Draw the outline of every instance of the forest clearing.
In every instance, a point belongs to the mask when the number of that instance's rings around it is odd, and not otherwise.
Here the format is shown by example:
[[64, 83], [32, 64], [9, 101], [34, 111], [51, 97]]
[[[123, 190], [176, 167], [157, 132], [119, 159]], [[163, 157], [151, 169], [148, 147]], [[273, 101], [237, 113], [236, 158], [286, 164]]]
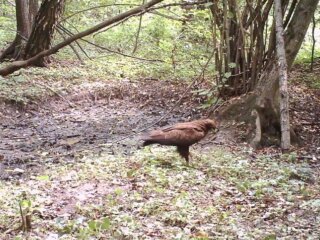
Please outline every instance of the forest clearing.
[[[268, 0], [257, 3], [250, 1], [130, 1], [122, 2], [103, 0], [97, 5], [84, 1], [28, 0], [26, 7], [21, 0], [16, 0], [14, 5], [9, 0], [0, 3], [4, 26], [0, 31], [0, 195], [0, 239], [247, 239], [320, 239], [320, 47], [312, 43], [312, 28], [320, 20], [318, 0], [280, 1], [285, 5], [283, 22], [286, 35], [283, 43], [287, 61], [284, 66], [277, 52], [279, 47], [273, 6], [276, 1]], [[143, 147], [146, 134], [155, 129], [173, 129], [167, 126], [176, 126], [199, 119], [212, 119], [212, 131], [207, 130], [190, 145], [189, 159], [179, 155], [174, 146], [151, 145]], [[18, 19], [23, 16], [36, 19], [33, 26], [24, 26], [26, 36], [21, 39], [21, 28], [26, 19]], [[295, 22], [300, 8], [308, 12], [309, 23]], [[285, 110], [286, 93], [288, 98], [287, 110], [290, 117], [289, 126], [284, 122], [282, 114]], [[306, 36], [290, 35], [290, 22]], [[254, 9], [270, 20], [256, 19]], [[264, 38], [260, 38], [253, 26], [263, 29]], [[20, 35], [8, 30], [16, 27]], [[285, 130], [289, 137], [289, 142], [284, 138]], [[244, 50], [233, 48], [242, 44]], [[311, 11], [308, 4], [318, 7]], [[25, 15], [19, 9], [29, 10]], [[69, 28], [77, 31], [67, 34]], [[300, 46], [291, 45], [299, 40]], [[296, 46], [301, 50], [292, 53]], [[37, 5], [36, 11], [32, 10], [33, 4]], [[272, 46], [272, 36], [277, 39]], [[87, 37], [90, 31], [94, 37]]]

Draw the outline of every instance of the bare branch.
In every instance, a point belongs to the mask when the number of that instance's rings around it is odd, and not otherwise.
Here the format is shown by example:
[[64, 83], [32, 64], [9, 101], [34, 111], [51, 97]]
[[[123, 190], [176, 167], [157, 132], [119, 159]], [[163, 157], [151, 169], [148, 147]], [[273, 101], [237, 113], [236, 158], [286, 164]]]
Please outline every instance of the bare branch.
[[[133, 55], [136, 51], [138, 46], [138, 42], [141, 29], [142, 21], [142, 14], [141, 16], [140, 14], [139, 23], [136, 36], [135, 43], [132, 53]], [[146, 3], [145, 2], [145, 0], [142, 0], [142, 4]]]
[[[75, 35], [73, 33], [64, 27], [60, 24], [58, 26], [59, 30], [60, 29], [68, 35], [71, 36]], [[88, 59], [91, 59], [89, 55], [88, 55], [84, 49], [77, 40], [76, 42], [75, 40], [75, 42], [79, 48], [85, 55]], [[79, 31], [78, 32], [79, 34]]]
[[[79, 61], [83, 64], [84, 64], [83, 60], [80, 55], [77, 51], [73, 45], [73, 44], [68, 45], [70, 46], [70, 47], [77, 57]], [[57, 31], [63, 39], [64, 40], [66, 40], [66, 38], [63, 34], [62, 29], [61, 31], [58, 27]]]
[[153, 59], [147, 59], [134, 56], [133, 56], [119, 52], [120, 51], [116, 51], [106, 47], [98, 45], [99, 44], [96, 44], [84, 39], [80, 39], [83, 41], [87, 43], [103, 50], [105, 50], [112, 53], [117, 54], [122, 56], [131, 58], [144, 61], [153, 62], [164, 62], [163, 60]]
[[186, 19], [171, 16], [161, 13], [157, 11], [153, 11], [149, 13], [160, 16], [171, 20], [184, 22], [185, 20]]
[[112, 6], [139, 6], [141, 5], [133, 4], [105, 4], [107, 5], [102, 5], [96, 6], [82, 10], [76, 12], [60, 20], [59, 23], [60, 23], [75, 16], [76, 15], [89, 11], [100, 8], [104, 8]]
[[150, 8], [147, 10], [148, 12], [158, 9], [170, 7], [179, 6], [186, 6], [199, 5], [203, 4], [208, 3], [208, 0], [200, 0], [202, 1], [192, 2], [176, 3], [166, 4], [155, 7]]

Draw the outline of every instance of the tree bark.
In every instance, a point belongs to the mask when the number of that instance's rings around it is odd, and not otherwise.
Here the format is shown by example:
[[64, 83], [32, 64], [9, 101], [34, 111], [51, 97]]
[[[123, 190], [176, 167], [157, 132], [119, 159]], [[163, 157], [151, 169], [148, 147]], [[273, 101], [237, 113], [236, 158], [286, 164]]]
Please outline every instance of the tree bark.
[[39, 8], [39, 5], [38, 0], [29, 0], [30, 4], [29, 11], [29, 22], [33, 24], [37, 13]]
[[[62, 14], [64, 8], [65, 0], [44, 0], [41, 5], [39, 10], [35, 18], [35, 23], [33, 26], [32, 32], [28, 40], [23, 58], [24, 59], [28, 59], [45, 50], [49, 49], [51, 46], [51, 42], [53, 38], [54, 32], [59, 19]], [[36, 62], [32, 63], [36, 66], [45, 66], [48, 61], [48, 58], [39, 58]]]
[[5, 76], [10, 74], [20, 69], [31, 65], [35, 63], [40, 59], [44, 57], [55, 53], [62, 48], [79, 39], [89, 35], [102, 29], [108, 26], [126, 19], [134, 15], [138, 15], [144, 13], [149, 8], [164, 0], [151, 0], [145, 4], [127, 11], [123, 13], [117, 15], [91, 28], [70, 37], [64, 41], [47, 50], [41, 52], [34, 56], [29, 59], [22, 61], [16, 61], [3, 68], [0, 69], [0, 75]]
[[16, 9], [17, 29], [17, 33], [14, 40], [13, 41], [8, 48], [3, 51], [0, 57], [0, 61], [3, 61], [5, 59], [19, 59], [20, 55], [24, 48], [30, 34], [31, 30], [32, 23], [29, 18], [30, 1], [26, 0], [17, 0], [15, 1], [16, 5]]
[[275, 20], [276, 32], [276, 46], [278, 62], [279, 72], [280, 97], [280, 111], [281, 133], [281, 146], [283, 150], [288, 150], [290, 147], [290, 132], [289, 109], [289, 98], [287, 84], [287, 64], [286, 59], [284, 42], [283, 33], [284, 32], [283, 27], [283, 21], [281, 4], [281, 0], [275, 0], [274, 7]]

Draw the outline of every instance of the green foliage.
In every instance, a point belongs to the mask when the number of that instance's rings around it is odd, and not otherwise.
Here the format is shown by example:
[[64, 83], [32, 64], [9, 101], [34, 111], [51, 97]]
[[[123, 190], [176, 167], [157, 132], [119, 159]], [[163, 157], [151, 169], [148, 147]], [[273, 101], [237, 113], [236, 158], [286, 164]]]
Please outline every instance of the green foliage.
[[[11, 76], [9, 79], [0, 77], [0, 98], [19, 104], [24, 105], [31, 99], [38, 94], [39, 89], [36, 87], [30, 87], [32, 88], [27, 87], [28, 83], [27, 77], [22, 75], [20, 76]], [[27, 94], [30, 98], [28, 99], [26, 98]]]
[[14, 39], [15, 35], [15, 27], [16, 25], [15, 20], [16, 22], [15, 15], [15, 11], [14, 7], [10, 4], [6, 3], [6, 1], [1, 1], [0, 4], [0, 49], [4, 48], [4, 47]]
[[[295, 63], [302, 64], [310, 64], [311, 60], [312, 44], [310, 40], [309, 41], [305, 41], [300, 49], [300, 50], [295, 61]], [[315, 45], [315, 50], [314, 57], [315, 59], [320, 58], [320, 45], [318, 44]]]
[[[166, 9], [160, 9], [153, 13], [143, 14], [139, 37], [136, 40], [140, 17], [133, 17], [122, 23], [116, 25], [107, 30], [102, 30], [84, 39], [109, 50], [104, 50], [82, 41], [77, 41], [84, 48], [84, 53], [75, 43], [74, 46], [88, 65], [98, 67], [116, 77], [136, 78], [149, 77], [164, 79], [176, 79], [185, 80], [198, 76], [213, 51], [211, 17], [209, 8], [213, 3], [205, 3], [203, 7], [186, 9], [179, 7], [173, 7]], [[72, 0], [67, 2], [65, 12], [62, 23], [69, 31], [76, 33], [87, 29], [107, 19], [142, 3], [142, 0], [128, 0], [124, 1], [102, 0], [96, 1]], [[15, 37], [15, 10], [13, 6], [5, 1], [0, 3], [1, 14], [0, 43], [4, 45]], [[301, 62], [310, 61], [310, 38], [308, 35], [296, 61]], [[69, 48], [64, 48], [58, 54], [58, 59], [75, 59], [75, 53]], [[214, 60], [207, 66], [204, 78], [213, 79], [216, 74], [214, 70]], [[55, 44], [63, 40], [60, 35], [56, 33]], [[129, 56], [158, 61], [146, 61], [128, 57]], [[320, 56], [319, 47], [316, 48], [316, 56]], [[234, 68], [235, 64], [230, 62], [229, 67]], [[166, 4], [176, 2], [171, 0], [165, 2]], [[228, 78], [231, 73], [226, 73], [224, 77]], [[138, 50], [133, 53], [136, 44]], [[86, 55], [90, 56], [92, 61], [88, 60]], [[320, 18], [317, 12], [316, 19]]]
[[[150, 77], [164, 79], [189, 79], [198, 76], [213, 50], [211, 44], [210, 15], [208, 9], [202, 10], [190, 9], [192, 10], [184, 10], [179, 7], [174, 7], [169, 10], [163, 9], [158, 9], [159, 14], [147, 14], [143, 15], [139, 37], [137, 41], [137, 51], [133, 54], [139, 23], [139, 17], [131, 18], [123, 23], [111, 28], [107, 31], [101, 31], [92, 35], [86, 39], [100, 46], [105, 47], [113, 51], [113, 52], [104, 51], [82, 42], [80, 44], [85, 47], [86, 54], [89, 54], [97, 65], [108, 63], [108, 71], [113, 72], [118, 72], [117, 75], [133, 78]], [[82, 31], [106, 19], [130, 8], [127, 4], [140, 5], [142, 1], [121, 1], [121, 5], [113, 5], [114, 1], [101, 1], [89, 4], [87, 1], [72, 1], [67, 5], [66, 16], [68, 16], [85, 9], [101, 5], [106, 7], [95, 8], [73, 16], [65, 24], [68, 29]], [[74, 58], [73, 52], [66, 47], [60, 54], [60, 58]], [[214, 75], [214, 65], [210, 63], [204, 76], [211, 79]], [[123, 55], [132, 56], [144, 59], [148, 59], [153, 61], [147, 61], [123, 56]], [[178, 20], [171, 20], [175, 18]]]

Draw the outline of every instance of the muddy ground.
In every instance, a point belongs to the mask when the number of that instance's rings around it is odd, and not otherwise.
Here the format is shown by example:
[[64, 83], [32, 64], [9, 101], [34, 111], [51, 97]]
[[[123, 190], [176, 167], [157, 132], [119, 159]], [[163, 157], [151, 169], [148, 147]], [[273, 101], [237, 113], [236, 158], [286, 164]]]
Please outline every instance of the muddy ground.
[[[40, 170], [46, 162], [74, 161], [78, 157], [90, 153], [97, 153], [104, 152], [129, 154], [136, 150], [142, 143], [138, 140], [146, 129], [151, 129], [181, 121], [186, 121], [203, 117], [208, 113], [200, 108], [205, 98], [191, 93], [203, 86], [198, 86], [188, 89], [188, 84], [165, 81], [144, 80], [139, 82], [129, 81], [101, 83], [86, 83], [73, 91], [68, 95], [61, 95], [37, 102], [24, 107], [19, 106], [8, 103], [2, 103], [0, 114], [0, 179], [8, 179]], [[320, 129], [319, 125], [320, 113], [320, 89], [308, 89], [299, 85], [293, 85], [291, 90], [293, 94], [291, 102], [291, 113], [294, 127], [302, 143], [296, 150], [306, 157], [317, 162], [317, 158], [320, 154]]]
[[[102, 86], [91, 85], [85, 86], [86, 90], [81, 89], [65, 96], [58, 96], [41, 102], [31, 104], [24, 108], [4, 102], [1, 107], [0, 124], [0, 155], [2, 159], [0, 167], [1, 171], [0, 178], [4, 179], [32, 171], [38, 171], [45, 162], [72, 161], [78, 156], [88, 153], [98, 153], [103, 151], [128, 154], [137, 149], [141, 143], [139, 139], [147, 127], [150, 129], [181, 121], [200, 118], [204, 112], [199, 109], [200, 103], [204, 100], [199, 97], [190, 98], [191, 90], [186, 90], [188, 85], [171, 82], [145, 81], [138, 82], [125, 81], [120, 83], [109, 83]], [[14, 170], [11, 174], [7, 174], [8, 170]]]

